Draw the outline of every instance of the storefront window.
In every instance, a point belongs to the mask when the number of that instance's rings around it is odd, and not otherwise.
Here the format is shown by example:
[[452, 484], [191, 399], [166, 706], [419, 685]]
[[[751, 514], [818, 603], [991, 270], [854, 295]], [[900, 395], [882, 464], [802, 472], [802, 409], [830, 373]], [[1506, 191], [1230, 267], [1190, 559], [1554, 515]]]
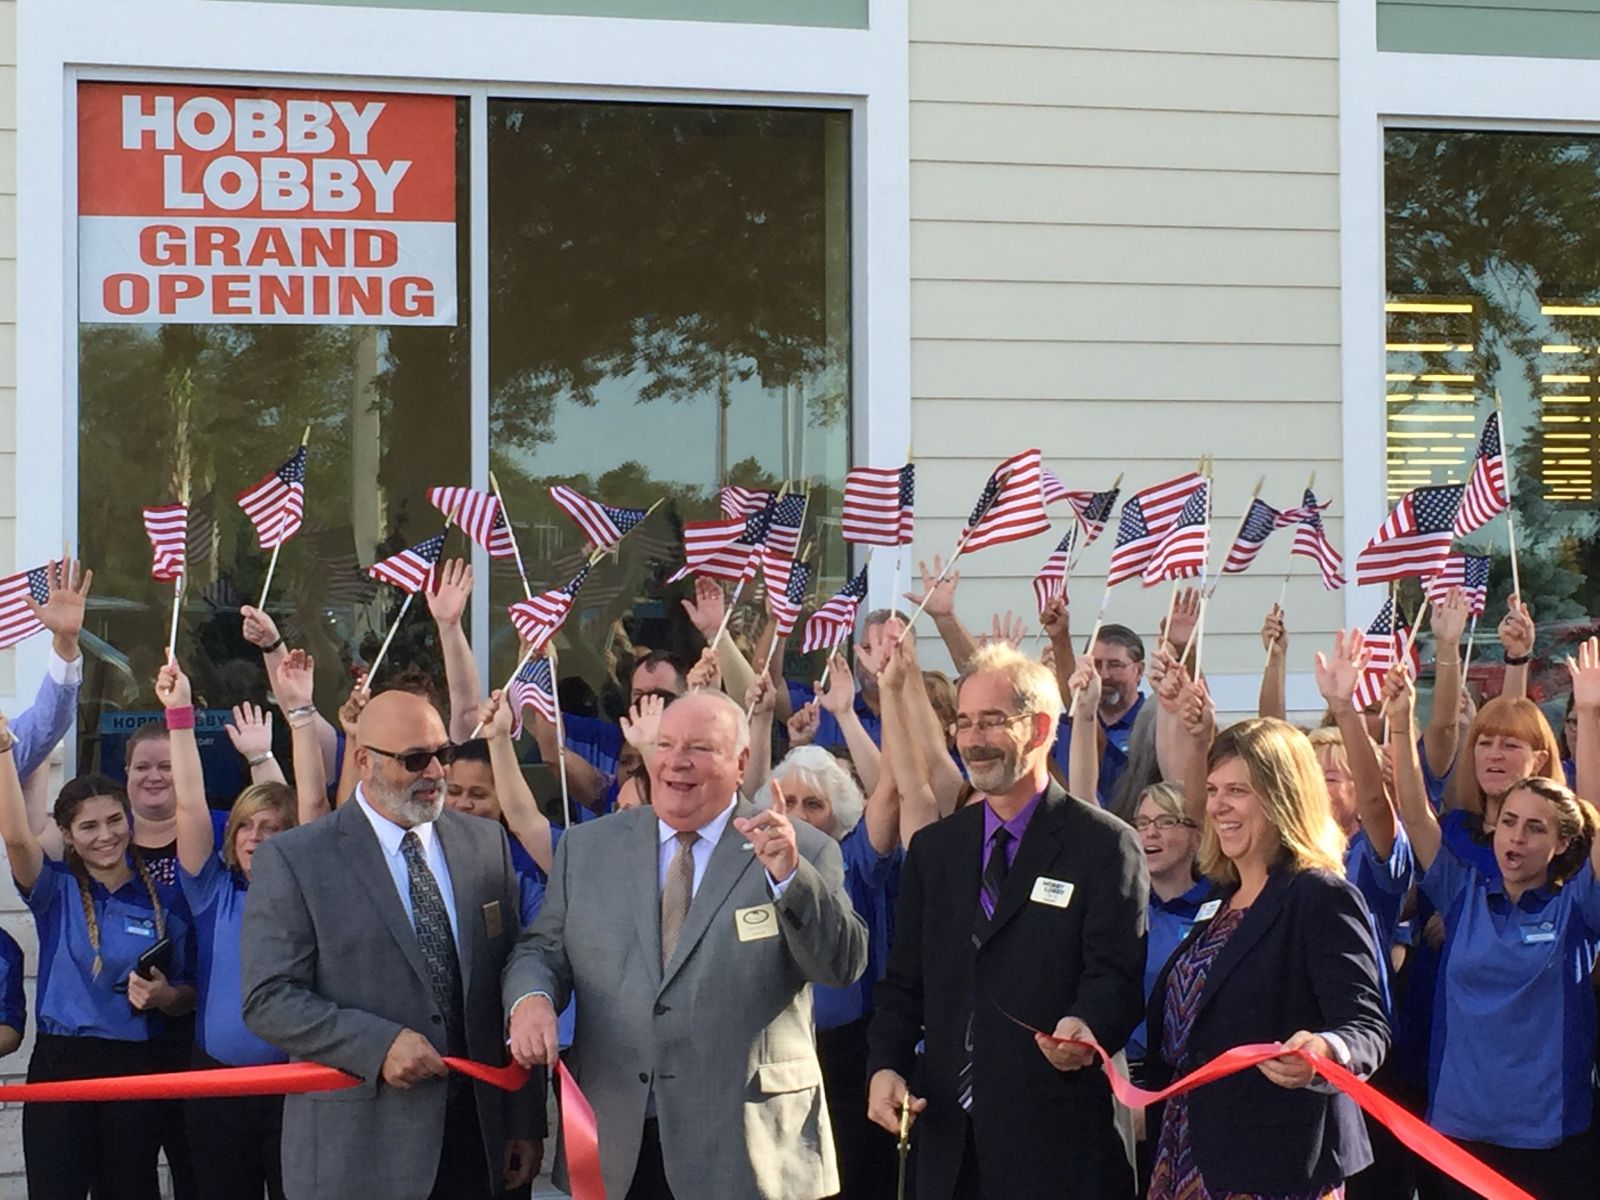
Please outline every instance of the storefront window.
[[[680, 521], [717, 516], [720, 485], [811, 488], [805, 538], [815, 543], [821, 590], [840, 583], [847, 567], [836, 519], [849, 451], [849, 116], [818, 110], [492, 100], [489, 134], [491, 455], [536, 590], [568, 580], [583, 562], [583, 536], [547, 496], [550, 485], [567, 484], [611, 504], [645, 507], [664, 496], [666, 503], [591, 574], [560, 641], [572, 705], [604, 703], [609, 662], [632, 647], [689, 650], [693, 641], [676, 596], [662, 582], [676, 565]], [[515, 571], [501, 559], [493, 575], [494, 677], [503, 680], [517, 657], [514, 636], [499, 614], [522, 593]]]
[[[1600, 612], [1600, 539], [1595, 534], [1596, 398], [1600, 393], [1600, 231], [1592, 216], [1600, 180], [1600, 138], [1571, 135], [1428, 130], [1390, 130], [1386, 136], [1387, 337], [1386, 378], [1387, 480], [1391, 502], [1414, 486], [1466, 481], [1484, 420], [1500, 395], [1513, 488], [1513, 507], [1522, 587], [1540, 625], [1540, 649], [1547, 654], [1588, 629], [1587, 615]], [[1466, 549], [1493, 555], [1488, 615], [1476, 652], [1489, 661], [1499, 658], [1492, 631], [1511, 589], [1506, 518], [1500, 517], [1466, 540]], [[1534, 681], [1535, 691], [1564, 692], [1565, 685], [1554, 668]]]

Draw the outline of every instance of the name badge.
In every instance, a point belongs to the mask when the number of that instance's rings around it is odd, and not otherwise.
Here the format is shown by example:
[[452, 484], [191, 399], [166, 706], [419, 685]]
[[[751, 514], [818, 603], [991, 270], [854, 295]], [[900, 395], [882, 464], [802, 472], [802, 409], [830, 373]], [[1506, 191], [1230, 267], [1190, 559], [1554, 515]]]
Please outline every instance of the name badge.
[[503, 924], [500, 901], [491, 901], [482, 905], [482, 911], [485, 924], [486, 936], [491, 940], [499, 937], [503, 930]]
[[1030, 897], [1031, 901], [1063, 909], [1068, 906], [1076, 886], [1071, 882], [1039, 877], [1035, 882]]
[[1220, 910], [1221, 902], [1218, 898], [1203, 903], [1198, 909], [1195, 918], [1196, 923], [1214, 918]]
[[1526, 925], [1518, 928], [1522, 943], [1526, 945], [1550, 943], [1556, 941], [1556, 931], [1553, 923], [1548, 922], [1537, 925]]
[[769, 903], [735, 910], [734, 918], [738, 939], [742, 942], [760, 940], [778, 937], [780, 933], [774, 905]]
[[124, 934], [150, 939], [155, 939], [156, 933], [152, 920], [129, 917], [124, 917]]

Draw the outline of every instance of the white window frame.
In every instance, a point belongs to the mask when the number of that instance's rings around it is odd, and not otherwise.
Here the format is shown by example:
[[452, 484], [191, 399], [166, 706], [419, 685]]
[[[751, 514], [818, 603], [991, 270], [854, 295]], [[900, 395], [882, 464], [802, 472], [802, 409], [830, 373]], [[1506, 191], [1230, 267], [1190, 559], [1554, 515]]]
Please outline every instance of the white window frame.
[[[81, 80], [204, 82], [449, 93], [470, 99], [471, 341], [472, 476], [476, 486], [488, 486], [487, 102], [490, 97], [821, 107], [851, 112], [852, 462], [888, 462], [903, 453], [910, 420], [908, 0], [872, 0], [869, 29], [856, 29], [180, 0], [56, 0], [18, 5], [18, 316], [17, 505], [18, 564], [44, 560], [77, 529], [76, 85]], [[26, 698], [45, 666], [46, 642], [35, 638], [17, 650], [15, 691]], [[472, 609], [476, 629], [488, 627], [488, 589], [479, 589]], [[478, 638], [480, 668], [486, 669], [488, 638]]]

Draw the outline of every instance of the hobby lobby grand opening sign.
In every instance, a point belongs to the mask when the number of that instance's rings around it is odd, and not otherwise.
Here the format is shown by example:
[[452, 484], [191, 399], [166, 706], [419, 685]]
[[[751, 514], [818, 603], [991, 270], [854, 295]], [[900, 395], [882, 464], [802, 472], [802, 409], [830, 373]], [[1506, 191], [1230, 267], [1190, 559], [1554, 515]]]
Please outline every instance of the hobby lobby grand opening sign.
[[78, 97], [80, 319], [86, 322], [447, 325], [456, 323], [455, 100], [449, 96], [108, 84], [81, 84]]

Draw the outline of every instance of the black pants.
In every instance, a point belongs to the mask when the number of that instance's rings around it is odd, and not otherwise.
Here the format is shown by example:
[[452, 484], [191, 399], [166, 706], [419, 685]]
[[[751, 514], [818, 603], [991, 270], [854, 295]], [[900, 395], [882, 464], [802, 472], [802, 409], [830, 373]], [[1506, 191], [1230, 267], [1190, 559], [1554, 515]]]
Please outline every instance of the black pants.
[[[160, 1147], [166, 1158], [172, 1180], [174, 1200], [200, 1200], [183, 1101], [157, 1102], [154, 1119], [159, 1127]], [[165, 1034], [151, 1043], [161, 1071], [181, 1071], [189, 1069], [195, 1043], [196, 1019], [192, 1013], [184, 1018], [164, 1018]]]
[[[1346, 1200], [1412, 1200], [1416, 1192], [1416, 1174], [1412, 1166], [1418, 1158], [1398, 1140], [1385, 1126], [1370, 1115], [1363, 1114], [1373, 1154], [1373, 1163], [1346, 1181]], [[1386, 1095], [1397, 1096], [1404, 1089], [1399, 1075], [1390, 1063], [1385, 1063], [1373, 1076], [1370, 1082]]]
[[[447, 1104], [440, 1161], [429, 1200], [489, 1200], [489, 1177], [486, 1170], [485, 1148], [473, 1088], [464, 1081], [452, 1087]], [[497, 1185], [500, 1166], [498, 1159], [494, 1165]]]
[[866, 1037], [867, 1018], [831, 1029], [817, 1031], [817, 1049], [837, 1155], [841, 1187], [837, 1195], [842, 1200], [881, 1200], [894, 1195], [897, 1175], [896, 1138], [867, 1118]]
[[[85, 1200], [92, 1187], [96, 1200], [159, 1200], [157, 1163], [167, 1102], [125, 1101], [107, 1102], [24, 1103], [23, 1140], [30, 1200]], [[29, 1083], [157, 1073], [165, 1067], [150, 1043], [41, 1034], [37, 1038], [27, 1077]]]
[[[269, 1200], [284, 1200], [281, 1164], [282, 1096], [253, 1096], [249, 1097], [192, 1099], [183, 1102], [194, 1175], [200, 1200], [261, 1200], [264, 1191]], [[227, 1066], [196, 1050], [193, 1056], [194, 1069], [214, 1069]]]
[[633, 1178], [627, 1193], [625, 1200], [675, 1200], [666, 1178], [660, 1138], [659, 1122], [653, 1118], [645, 1119], [640, 1152]]
[[[1462, 1141], [1463, 1148], [1540, 1200], [1592, 1200], [1596, 1193], [1595, 1159], [1589, 1131], [1567, 1139], [1555, 1147], [1535, 1150], [1509, 1148], [1481, 1142]], [[1446, 1196], [1463, 1200], [1474, 1200], [1479, 1194], [1451, 1180], [1445, 1183]]]

